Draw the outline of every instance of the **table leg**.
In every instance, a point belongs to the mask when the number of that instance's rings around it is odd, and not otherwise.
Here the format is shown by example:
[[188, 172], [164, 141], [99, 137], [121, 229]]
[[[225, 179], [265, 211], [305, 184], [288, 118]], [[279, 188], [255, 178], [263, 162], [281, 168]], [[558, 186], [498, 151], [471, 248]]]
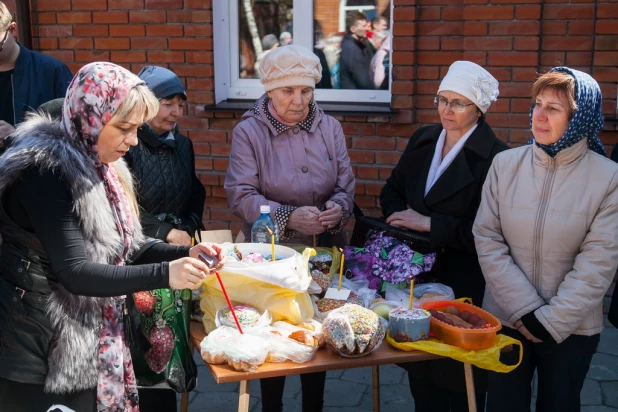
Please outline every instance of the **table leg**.
[[373, 394], [373, 412], [380, 412], [380, 385], [379, 370], [379, 366], [378, 365], [372, 367]]
[[472, 364], [464, 363], [465, 378], [466, 384], [467, 395], [469, 408], [469, 412], [477, 412], [477, 407], [476, 403], [475, 390], [473, 375]]
[[181, 393], [180, 412], [188, 412], [189, 400], [189, 392], [183, 392], [185, 393]]
[[250, 394], [249, 395], [250, 388], [250, 381], [246, 380], [240, 381], [239, 396], [239, 401], [238, 412], [249, 412]]

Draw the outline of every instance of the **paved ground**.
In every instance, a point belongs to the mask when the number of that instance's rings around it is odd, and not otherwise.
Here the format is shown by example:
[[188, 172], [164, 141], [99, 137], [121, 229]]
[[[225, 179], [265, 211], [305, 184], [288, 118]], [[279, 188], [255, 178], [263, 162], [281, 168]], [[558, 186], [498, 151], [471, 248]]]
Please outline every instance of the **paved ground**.
[[[618, 412], [618, 331], [606, 321], [606, 328], [602, 334], [597, 353], [593, 359], [582, 394], [582, 412]], [[324, 412], [371, 412], [372, 406], [371, 367], [328, 372], [325, 394], [325, 405]], [[199, 356], [195, 356], [199, 366], [199, 378], [198, 387], [191, 393], [189, 411], [194, 412], [237, 412], [238, 391], [239, 384], [227, 384], [217, 385]], [[408, 385], [408, 381], [403, 370], [395, 366], [381, 366], [380, 370], [381, 378], [381, 410], [385, 412], [413, 412], [414, 408]], [[284, 396], [284, 410], [294, 412], [301, 411], [300, 379], [296, 375], [287, 378]], [[251, 400], [250, 411], [255, 412], [261, 411], [259, 383], [254, 381], [251, 386]]]

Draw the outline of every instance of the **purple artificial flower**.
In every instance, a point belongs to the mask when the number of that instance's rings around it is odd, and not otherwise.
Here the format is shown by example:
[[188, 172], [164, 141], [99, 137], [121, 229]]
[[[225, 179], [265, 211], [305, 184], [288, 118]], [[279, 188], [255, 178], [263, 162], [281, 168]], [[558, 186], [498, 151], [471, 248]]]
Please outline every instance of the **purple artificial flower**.
[[435, 262], [436, 258], [436, 253], [431, 253], [424, 255], [423, 259], [424, 267], [424, 271], [427, 272], [431, 270]]
[[397, 284], [408, 279], [412, 274], [412, 265], [411, 261], [413, 256], [413, 252], [409, 247], [404, 244], [399, 244], [392, 249], [389, 253], [384, 270], [380, 272], [379, 277], [388, 282], [393, 284]]
[[382, 249], [388, 250], [393, 244], [396, 239], [388, 236], [385, 236], [384, 232], [378, 232], [371, 236], [366, 243], [366, 251], [376, 258], [382, 258]]

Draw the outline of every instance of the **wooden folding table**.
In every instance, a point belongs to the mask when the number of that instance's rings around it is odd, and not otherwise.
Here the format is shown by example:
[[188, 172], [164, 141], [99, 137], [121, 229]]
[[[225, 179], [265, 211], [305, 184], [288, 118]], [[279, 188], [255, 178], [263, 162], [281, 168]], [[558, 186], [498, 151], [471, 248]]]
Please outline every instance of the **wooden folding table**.
[[[379, 389], [379, 365], [413, 362], [438, 359], [443, 357], [419, 351], [406, 352], [398, 350], [390, 346], [387, 342], [383, 342], [378, 349], [366, 356], [359, 358], [347, 358], [339, 356], [329, 348], [318, 350], [310, 362], [299, 364], [291, 362], [275, 363], [264, 363], [254, 372], [239, 372], [227, 365], [215, 365], [207, 364], [218, 384], [234, 382], [240, 382], [238, 412], [247, 412], [249, 408], [249, 395], [250, 381], [256, 379], [316, 372], [347, 369], [371, 366], [373, 374], [373, 412], [379, 412], [380, 408]], [[469, 406], [469, 412], [476, 412], [476, 405], [474, 393], [474, 385], [471, 366], [468, 364], [464, 364]], [[202, 324], [194, 321], [191, 324], [191, 340], [194, 346], [199, 350], [201, 342], [206, 335]]]

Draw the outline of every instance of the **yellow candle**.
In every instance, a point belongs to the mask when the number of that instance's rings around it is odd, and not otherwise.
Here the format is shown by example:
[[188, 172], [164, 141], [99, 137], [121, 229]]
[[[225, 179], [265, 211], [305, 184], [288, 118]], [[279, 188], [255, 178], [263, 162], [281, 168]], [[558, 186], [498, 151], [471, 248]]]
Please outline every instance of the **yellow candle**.
[[413, 307], [413, 297], [414, 281], [415, 280], [411, 279], [410, 284], [410, 290], [409, 305], [409, 309], [412, 309]]
[[341, 249], [339, 250], [343, 253], [341, 253], [340, 268], [339, 275], [339, 279], [338, 290], [341, 290], [342, 281], [342, 277], [344, 265], [345, 255], [344, 257], [343, 250]]
[[275, 257], [275, 239], [274, 234], [270, 228], [268, 226], [267, 228], [268, 231], [271, 235], [271, 258], [272, 262], [275, 262], [276, 258]]
[[191, 247], [194, 247], [195, 245], [195, 238], [192, 237], [191, 240]]

